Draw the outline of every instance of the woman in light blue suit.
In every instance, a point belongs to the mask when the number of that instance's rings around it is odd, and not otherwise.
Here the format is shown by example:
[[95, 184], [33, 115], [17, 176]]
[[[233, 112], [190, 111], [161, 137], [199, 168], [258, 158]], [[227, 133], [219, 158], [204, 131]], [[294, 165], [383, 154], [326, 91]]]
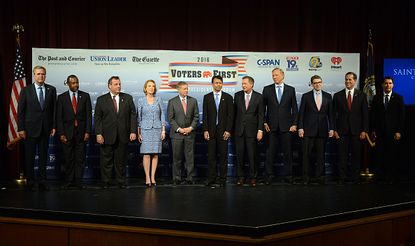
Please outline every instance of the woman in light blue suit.
[[143, 89], [145, 96], [138, 99], [137, 107], [138, 127], [138, 139], [141, 144], [140, 153], [143, 154], [143, 164], [146, 177], [146, 187], [156, 186], [155, 176], [158, 162], [158, 154], [162, 152], [162, 141], [165, 137], [165, 116], [162, 107], [162, 101], [160, 97], [155, 97], [156, 91], [156, 85], [154, 80], [147, 80], [144, 85]]

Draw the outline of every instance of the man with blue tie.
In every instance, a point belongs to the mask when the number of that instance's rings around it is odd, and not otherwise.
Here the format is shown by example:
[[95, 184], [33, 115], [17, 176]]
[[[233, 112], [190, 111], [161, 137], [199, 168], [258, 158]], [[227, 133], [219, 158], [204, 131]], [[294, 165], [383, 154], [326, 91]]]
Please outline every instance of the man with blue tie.
[[405, 113], [404, 100], [402, 96], [397, 93], [392, 91], [394, 84], [392, 77], [388, 76], [384, 78], [382, 86], [383, 90], [383, 93], [377, 95], [373, 98], [370, 118], [372, 135], [376, 140], [376, 162], [378, 166], [376, 173], [377, 181], [392, 183], [398, 180], [398, 168], [400, 163], [399, 158], [399, 147], [401, 143], [402, 135], [404, 129]]
[[314, 89], [302, 95], [302, 97], [298, 116], [298, 132], [299, 136], [302, 140], [303, 166], [303, 180], [304, 184], [309, 184], [310, 180], [310, 162], [314, 152], [316, 161], [315, 172], [316, 181], [321, 184], [325, 184], [324, 176], [325, 152], [325, 148], [327, 137], [333, 137], [334, 132], [332, 103], [332, 96], [328, 93], [322, 90], [323, 84], [322, 78], [318, 75], [311, 76], [311, 85]]
[[[26, 161], [25, 168], [27, 183], [26, 190], [32, 190], [37, 182], [41, 191], [48, 191], [49, 187], [46, 182], [46, 166], [49, 141], [49, 137], [55, 135], [55, 120], [56, 88], [50, 85], [45, 83], [46, 75], [46, 69], [41, 66], [35, 66], [33, 70], [35, 84], [34, 83], [22, 89], [18, 105], [18, 131], [20, 137], [24, 139], [25, 153], [25, 157]], [[34, 174], [34, 169], [36, 150], [38, 150], [38, 172], [36, 177]]]
[[284, 180], [288, 183], [292, 183], [292, 159], [291, 134], [297, 130], [297, 117], [298, 109], [296, 97], [295, 88], [284, 83], [284, 71], [280, 68], [274, 68], [272, 71], [272, 77], [275, 83], [264, 87], [262, 95], [263, 95], [264, 107], [265, 112], [264, 127], [265, 131], [269, 134], [269, 143], [266, 158], [266, 163], [265, 182], [268, 186], [272, 181], [273, 173], [274, 158], [277, 151], [277, 142], [282, 150], [285, 170], [284, 171]]
[[[203, 99], [203, 123], [204, 139], [208, 141], [208, 180], [206, 185], [210, 187], [214, 185], [217, 181], [221, 187], [226, 184], [227, 172], [228, 144], [228, 139], [230, 138], [233, 122], [233, 97], [227, 93], [222, 91], [223, 79], [221, 76], [217, 75], [212, 77], [212, 82], [213, 92], [206, 94]], [[219, 155], [219, 177], [217, 177], [216, 165], [217, 157]]]

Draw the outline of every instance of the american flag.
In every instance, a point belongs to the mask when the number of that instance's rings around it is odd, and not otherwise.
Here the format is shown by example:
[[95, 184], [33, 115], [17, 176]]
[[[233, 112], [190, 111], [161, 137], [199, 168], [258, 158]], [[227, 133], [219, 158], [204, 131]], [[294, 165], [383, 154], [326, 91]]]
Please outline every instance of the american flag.
[[19, 100], [19, 96], [21, 91], [26, 85], [24, 66], [23, 65], [21, 51], [19, 41], [17, 39], [16, 56], [14, 67], [14, 81], [12, 87], [10, 100], [9, 111], [8, 131], [7, 146], [9, 149], [13, 147], [14, 143], [18, 142], [21, 138], [18, 136], [17, 117], [18, 119], [17, 110]]

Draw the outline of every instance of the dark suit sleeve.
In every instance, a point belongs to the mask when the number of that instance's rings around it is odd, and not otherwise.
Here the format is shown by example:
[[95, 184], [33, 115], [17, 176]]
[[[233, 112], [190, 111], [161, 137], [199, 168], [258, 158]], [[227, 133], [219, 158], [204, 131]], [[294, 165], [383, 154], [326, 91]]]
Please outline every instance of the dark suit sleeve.
[[198, 104], [196, 99], [194, 99], [195, 104], [193, 112], [193, 120], [191, 124], [191, 127], [194, 129], [192, 130], [196, 130], [199, 119], [199, 113]]
[[232, 131], [234, 115], [234, 111], [233, 100], [232, 96], [228, 95], [227, 96], [226, 106], [227, 108], [227, 119], [226, 130], [227, 132], [231, 132]]
[[203, 131], [208, 131], [209, 127], [208, 126], [209, 122], [208, 124], [208, 98], [206, 94], [203, 99], [203, 127], [202, 125]]
[[64, 123], [63, 116], [63, 111], [62, 96], [61, 94], [58, 98], [56, 106], [56, 129], [58, 137], [62, 135], [64, 135], [64, 128], [63, 121]]
[[103, 121], [102, 123], [103, 118], [101, 117], [103, 117], [102, 102], [102, 97], [100, 98], [98, 98], [96, 104], [94, 116], [95, 130], [96, 135], [102, 135], [103, 131]]
[[56, 109], [57, 97], [56, 88], [54, 87], [52, 87], [52, 105], [53, 109], [52, 128], [55, 129], [56, 129], [57, 125], [56, 127]]
[[405, 113], [404, 100], [402, 96], [399, 96], [398, 99], [398, 103], [397, 101], [398, 107], [397, 105], [398, 115], [398, 132], [402, 134], [402, 133], [404, 129], [405, 117]]
[[262, 95], [258, 93], [259, 97], [258, 108], [258, 130], [264, 131], [264, 106], [263, 99]]
[[362, 119], [363, 131], [367, 133], [369, 130], [369, 116], [368, 105], [366, 97], [366, 95], [362, 93], [360, 94], [363, 96], [362, 105]]
[[291, 104], [291, 110], [292, 118], [293, 120], [292, 125], [297, 125], [298, 118], [298, 107], [297, 103], [296, 96], [295, 88], [293, 87], [292, 86], [293, 93], [292, 91]]
[[263, 106], [263, 112], [264, 118], [263, 116], [264, 121], [263, 119], [264, 124], [267, 123], [268, 105], [268, 98], [267, 87], [264, 87], [262, 94]]
[[24, 131], [26, 130], [25, 123], [25, 118], [27, 95], [27, 89], [25, 89], [29, 87], [26, 87], [21, 91], [18, 106], [18, 131]]
[[85, 132], [87, 133], [91, 133], [92, 129], [92, 108], [90, 96], [88, 93], [85, 93], [86, 99], [86, 127]]
[[168, 101], [167, 114], [167, 118], [171, 128], [172, 128], [175, 133], [179, 127], [176, 121], [174, 115], [175, 117], [174, 107], [173, 102], [174, 98]]
[[129, 116], [130, 122], [130, 133], [136, 133], [137, 135], [137, 116], [136, 109], [135, 105], [131, 96], [127, 97], [129, 98], [128, 103], [129, 101], [129, 110], [130, 118]]
[[328, 100], [329, 98], [328, 109], [328, 122], [329, 127], [328, 129], [330, 130], [334, 130], [334, 113], [332, 101], [332, 96], [329, 94], [327, 94]]
[[305, 106], [305, 102], [306, 104], [305, 94], [303, 94], [301, 100], [300, 107], [298, 115], [298, 122], [297, 120], [298, 125], [298, 129], [304, 129], [304, 120]]

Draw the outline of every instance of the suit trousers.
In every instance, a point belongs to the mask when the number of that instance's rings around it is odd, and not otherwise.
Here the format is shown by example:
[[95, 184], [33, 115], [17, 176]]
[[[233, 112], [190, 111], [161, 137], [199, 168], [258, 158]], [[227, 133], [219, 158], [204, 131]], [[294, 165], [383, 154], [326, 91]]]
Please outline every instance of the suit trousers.
[[[352, 181], [358, 181], [360, 172], [361, 152], [361, 145], [362, 147], [361, 141], [358, 135], [353, 135], [349, 134], [347, 135], [341, 135], [339, 139], [338, 146], [338, 163], [339, 179], [344, 180], [346, 176], [350, 176]], [[349, 152], [351, 157], [350, 162], [351, 162], [350, 169], [350, 174], [351, 175], [347, 175], [347, 168]]]
[[400, 141], [396, 141], [392, 136], [378, 136], [376, 139], [376, 145], [375, 149], [377, 166], [376, 171], [377, 176], [379, 180], [388, 181], [396, 181], [399, 176], [399, 167], [400, 163], [399, 146]]
[[125, 183], [125, 168], [127, 157], [127, 151], [128, 143], [122, 143], [117, 139], [114, 144], [105, 144], [101, 145], [100, 163], [101, 169], [101, 178], [102, 182], [107, 183], [110, 181], [112, 174], [112, 168], [114, 167], [115, 170], [116, 180], [119, 184]]
[[193, 181], [194, 173], [194, 152], [195, 136], [186, 136], [182, 139], [177, 139], [173, 138], [171, 139], [172, 143], [173, 161], [172, 171], [173, 181], [181, 181], [182, 177], [182, 170], [183, 156], [185, 161], [185, 168], [187, 172], [187, 181]]
[[285, 169], [285, 177], [292, 177], [292, 161], [291, 132], [271, 131], [269, 133], [269, 144], [268, 149], [266, 155], [266, 177], [270, 178], [274, 176], [273, 172], [273, 168], [275, 159], [275, 154], [278, 153], [277, 146], [281, 146], [280, 147], [283, 153], [283, 161]]
[[316, 163], [315, 172], [315, 177], [320, 178], [324, 175], [325, 153], [325, 149], [326, 137], [304, 137], [303, 142], [302, 149], [303, 157], [302, 155], [303, 163], [303, 179], [308, 181], [310, 177], [310, 162], [315, 156], [315, 165]]
[[223, 139], [223, 132], [219, 133], [217, 130], [215, 136], [210, 136], [210, 139], [208, 141], [208, 182], [215, 182], [217, 175], [217, 159], [219, 162], [219, 176], [221, 182], [225, 182], [227, 177], [227, 171], [228, 145], [228, 141]]
[[85, 163], [85, 146], [84, 137], [79, 131], [77, 127], [75, 127], [73, 133], [72, 139], [65, 144], [62, 143], [62, 148], [64, 153], [65, 163], [65, 183], [75, 182], [76, 184], [80, 184], [82, 179]]
[[[48, 157], [48, 149], [50, 133], [46, 133], [42, 131], [40, 136], [35, 138], [28, 136], [24, 142], [26, 163], [25, 167], [26, 177], [28, 184], [35, 182], [44, 183], [46, 180], [46, 165]], [[36, 153], [36, 148], [38, 151], [38, 169], [37, 178], [34, 174], [35, 157]]]
[[241, 136], [235, 136], [235, 140], [237, 167], [237, 175], [240, 179], [245, 177], [245, 173], [244, 169], [246, 157], [247, 157], [249, 164], [249, 174], [251, 179], [256, 179], [258, 171], [258, 160], [257, 145], [257, 141], [256, 137], [248, 137], [244, 134]]

